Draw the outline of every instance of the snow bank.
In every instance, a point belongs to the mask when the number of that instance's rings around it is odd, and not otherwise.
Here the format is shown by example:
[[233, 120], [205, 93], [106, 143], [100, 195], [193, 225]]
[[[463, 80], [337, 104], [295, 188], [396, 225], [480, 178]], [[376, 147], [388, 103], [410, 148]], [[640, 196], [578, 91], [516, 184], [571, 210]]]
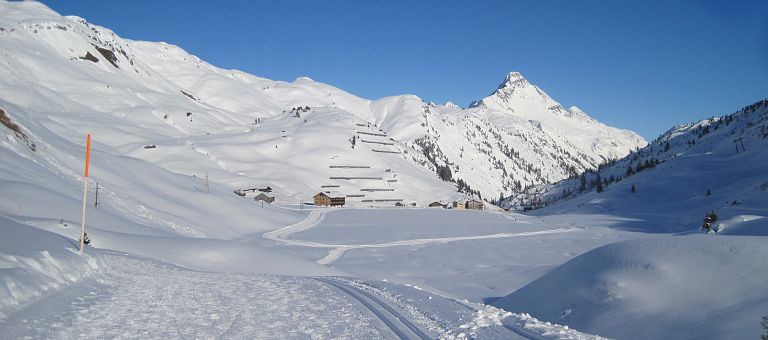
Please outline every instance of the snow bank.
[[569, 327], [538, 320], [526, 313], [518, 314], [505, 311], [491, 306], [460, 301], [428, 292], [416, 286], [391, 283], [387, 281], [365, 281], [353, 280], [352, 284], [361, 289], [372, 292], [382, 297], [422, 327], [438, 334], [440, 339], [594, 339], [605, 339], [601, 337], [583, 333]]
[[758, 338], [760, 331], [760, 319], [768, 310], [768, 294], [764, 288], [768, 278], [768, 245], [763, 238], [735, 236], [689, 235], [673, 237], [659, 237], [621, 242], [605, 246], [586, 253], [557, 268], [541, 278], [493, 304], [509, 311], [525, 311], [537, 318], [568, 325], [583, 331], [624, 339], [741, 338]]
[[719, 234], [724, 235], [741, 235], [764, 236], [768, 236], [768, 218], [763, 216], [749, 215], [738, 215], [734, 217], [716, 224], [715, 227]]
[[4, 317], [10, 309], [14, 309], [43, 295], [49, 291], [57, 289], [77, 281], [92, 274], [98, 267], [99, 259], [88, 254], [81, 257], [78, 253], [78, 244], [73, 240], [36, 228], [20, 224], [0, 214], [0, 317]]

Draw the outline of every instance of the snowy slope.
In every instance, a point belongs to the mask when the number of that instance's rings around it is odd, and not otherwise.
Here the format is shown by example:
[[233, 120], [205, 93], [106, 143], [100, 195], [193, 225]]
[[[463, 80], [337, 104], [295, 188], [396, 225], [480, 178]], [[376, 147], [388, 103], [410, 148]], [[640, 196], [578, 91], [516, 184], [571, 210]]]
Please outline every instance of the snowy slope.
[[[761, 100], [732, 114], [674, 127], [645, 148], [600, 169], [600, 176], [606, 180], [602, 192], [597, 192], [596, 173], [585, 173], [585, 192], [579, 193], [580, 179], [576, 178], [532, 189], [528, 196], [520, 195], [513, 200], [527, 205], [537, 197], [549, 206], [533, 211], [532, 215], [543, 217], [572, 216], [596, 223], [601, 219], [613, 220], [616, 229], [654, 233], [654, 237], [610, 244], [581, 255], [493, 304], [508, 311], [529, 311], [537, 318], [612, 337], [632, 339], [667, 339], [694, 338], [698, 339], [755, 338], [760, 335], [760, 319], [768, 310], [768, 296], [763, 288], [768, 268], [768, 155], [765, 150], [768, 139], [768, 101]], [[703, 218], [712, 211], [719, 216], [709, 233], [702, 230]]]
[[[62, 17], [37, 2], [0, 2], [0, 181], [0, 223], [9, 238], [33, 239], [28, 246], [2, 248], [4, 289], [23, 288], [10, 301], [31, 302], [22, 313], [13, 308], [12, 319], [51, 324], [51, 328], [17, 328], [14, 334], [56, 337], [108, 337], [103, 328], [88, 328], [92, 311], [125, 305], [125, 301], [151, 301], [167, 286], [177, 285], [208, 297], [206, 304], [228, 304], [248, 290], [250, 281], [276, 296], [291, 296], [291, 291], [318, 291], [291, 306], [270, 306], [276, 313], [307, 316], [311, 320], [284, 318], [273, 334], [235, 327], [243, 336], [278, 334], [296, 324], [318, 330], [314, 335], [342, 334], [338, 329], [355, 330], [356, 312], [345, 313], [347, 326], [334, 326], [325, 311], [312, 312], [312, 302], [329, 290], [306, 277], [264, 277], [262, 273], [305, 276], [347, 274], [315, 262], [328, 252], [281, 245], [261, 237], [266, 232], [303, 222], [309, 211], [286, 208], [322, 190], [342, 191], [355, 206], [392, 205], [394, 201], [424, 203], [457, 198], [456, 188], [488, 198], [529, 186], [556, 181], [622, 155], [646, 143], [636, 135], [603, 126], [575, 108], [562, 112], [544, 92], [526, 85], [525, 98], [503, 100], [466, 109], [451, 105], [432, 105], [411, 94], [368, 100], [305, 77], [291, 82], [275, 81], [215, 67], [173, 45], [128, 40], [77, 17]], [[409, 232], [400, 230], [386, 241], [429, 250], [444, 246], [428, 259], [446, 262], [445, 254], [470, 258], [454, 249], [484, 248], [489, 261], [472, 270], [487, 275], [513, 241], [532, 235], [543, 245], [552, 228], [542, 219], [529, 234], [524, 222], [490, 225], [491, 239], [471, 227], [486, 218], [456, 219], [456, 230], [445, 230], [439, 220], [415, 233], [425, 241], [402, 240]], [[582, 337], [567, 328], [541, 323], [524, 314], [514, 315], [488, 307], [472, 307], [444, 326], [445, 335], [509, 338], [523, 331], [523, 336]], [[208, 336], [210, 331], [227, 331], [241, 317], [256, 317], [270, 313], [225, 309], [204, 316], [190, 298], [173, 305], [166, 294], [162, 303], [149, 306], [140, 313], [142, 321], [154, 322], [153, 335], [167, 336], [174, 319], [153, 317], [182, 309], [181, 323], [208, 317], [210, 328], [179, 331], [181, 336]], [[111, 254], [109, 267], [98, 266], [101, 278], [86, 277], [97, 267], [71, 254], [79, 229], [85, 133], [93, 133], [87, 229], [95, 247], [148, 256], [164, 263]], [[580, 252], [625, 236], [591, 230], [580, 237], [557, 235], [570, 248], [534, 262], [523, 283]], [[235, 196], [232, 189], [271, 186], [280, 205], [257, 205], [252, 199]], [[67, 289], [94, 296], [37, 318], [35, 306], [74, 298]], [[72, 279], [45, 278], [34, 270], [56, 274], [55, 266], [85, 273]], [[479, 276], [465, 275], [456, 286], [483, 286], [481, 292], [497, 292]], [[37, 299], [50, 282], [72, 281], [53, 290], [64, 297]], [[377, 216], [360, 209], [350, 216], [352, 224], [365, 224]], [[512, 73], [498, 91], [528, 82]], [[99, 208], [92, 206], [95, 182], [99, 182]], [[64, 261], [48, 265], [44, 249]], [[440, 263], [416, 270], [432, 274], [442, 268]], [[223, 272], [238, 272], [231, 282], [219, 282]], [[402, 249], [381, 248], [405, 258], [413, 255]], [[141, 272], [156, 270], [163, 275], [156, 281]], [[364, 328], [348, 337], [371, 337]], [[360, 266], [375, 272], [383, 269], [366, 262]], [[401, 226], [418, 225], [423, 214]], [[439, 218], [449, 220], [453, 211], [442, 211]], [[141, 330], [127, 326], [126, 337]], [[568, 233], [587, 229], [567, 225]], [[67, 330], [56, 325], [71, 324], [78, 326]], [[116, 308], [125, 318], [132, 311]], [[76, 323], [61, 315], [77, 315]], [[131, 273], [119, 273], [124, 265]]]
[[[371, 100], [360, 98], [332, 86], [301, 77], [292, 82], [273, 81], [234, 70], [223, 70], [207, 63], [174, 45], [126, 40], [106, 28], [95, 26], [78, 17], [61, 17], [40, 3], [2, 3], [0, 42], [4, 52], [0, 59], [0, 86], [9, 116], [28, 116], [29, 122], [18, 123], [35, 135], [34, 121], [65, 140], [79, 143], [86, 131], [94, 132], [94, 140], [109, 153], [143, 159], [180, 174], [203, 176], [207, 171], [213, 181], [229, 187], [272, 186], [279, 200], [306, 201], [325, 186], [334, 186], [359, 204], [391, 205], [396, 200], [423, 204], [456, 196], [455, 183], [439, 180], [436, 173], [450, 168], [452, 181], [463, 180], [462, 191], [492, 197], [531, 185], [551, 182], [583, 170], [593, 168], [603, 160], [620, 156], [645, 142], [634, 134], [617, 132], [582, 115], [556, 125], [545, 119], [530, 121], [542, 108], [520, 100], [505, 107], [462, 110], [454, 106], [431, 106], [412, 94]], [[539, 90], [546, 106], [553, 100]], [[337, 177], [365, 177], [374, 179], [345, 180]], [[354, 169], [334, 167], [350, 165], [368, 167]]]
[[24, 304], [45, 295], [49, 291], [53, 291], [92, 276], [95, 271], [99, 269], [100, 258], [89, 256], [83, 257], [79, 255], [73, 241], [58, 235], [21, 224], [4, 216], [0, 216], [0, 319]]
[[510, 311], [527, 311], [539, 319], [565, 324], [581, 330], [623, 339], [747, 339], [760, 337], [760, 319], [768, 310], [768, 297], [765, 292], [765, 284], [768, 280], [768, 243], [762, 237], [690, 235], [674, 237], [659, 237], [621, 242], [602, 247], [575, 258], [525, 287], [493, 304]]
[[[3, 292], [3, 302], [11, 305], [0, 305], [0, 324], [5, 338], [49, 338], [62, 339], [137, 338], [314, 338], [327, 339], [397, 338], [494, 339], [601, 339], [562, 326], [536, 320], [529, 315], [509, 313], [492, 307], [464, 303], [426, 292], [418, 288], [379, 281], [367, 281], [338, 277], [328, 278], [196, 271], [141, 257], [105, 251], [89, 251], [96, 257], [61, 254], [74, 249], [71, 244], [57, 244], [58, 236], [23, 225], [24, 232], [19, 232], [4, 220], [0, 220], [15, 236], [32, 235], [48, 249], [39, 254], [12, 247], [1, 248], [0, 256], [8, 261], [2, 270], [3, 283], [16, 283]], [[30, 276], [29, 267], [36, 269]]]
[[[762, 100], [734, 113], [674, 127], [655, 140], [652, 144], [602, 168], [599, 172], [605, 191], [596, 193], [596, 171], [583, 174], [585, 185], [584, 192], [579, 192], [581, 175], [550, 185], [536, 187], [507, 201], [507, 205], [528, 205], [537, 199], [552, 206], [534, 212], [544, 215], [559, 211], [574, 211], [617, 215], [635, 219], [637, 223], [629, 223], [627, 228], [654, 231], [684, 231], [698, 229], [706, 212], [714, 211], [720, 215], [720, 221], [732, 220], [724, 229], [737, 223], [758, 219], [767, 215], [765, 207], [768, 202], [768, 153], [764, 152], [768, 141], [768, 101]], [[759, 230], [741, 230], [741, 234], [748, 233], [765, 234]], [[760, 222], [752, 222], [753, 227], [759, 226]], [[634, 185], [635, 193], [630, 192]]]
[[589, 156], [591, 161], [601, 161], [619, 158], [639, 147], [645, 146], [645, 140], [634, 132], [609, 127], [593, 119], [585, 112], [574, 106], [567, 109], [553, 99], [537, 86], [530, 83], [518, 72], [511, 72], [492, 94], [478, 101], [472, 103], [471, 107], [479, 107], [497, 111], [531, 121], [541, 125], [542, 129], [554, 136], [565, 137], [577, 148]]

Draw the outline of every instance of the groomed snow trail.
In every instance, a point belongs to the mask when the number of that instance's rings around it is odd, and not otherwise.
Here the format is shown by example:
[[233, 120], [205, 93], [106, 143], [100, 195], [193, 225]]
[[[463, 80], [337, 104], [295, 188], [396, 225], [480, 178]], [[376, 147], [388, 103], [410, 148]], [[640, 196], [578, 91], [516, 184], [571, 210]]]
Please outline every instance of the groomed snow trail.
[[182, 268], [139, 257], [109, 254], [105, 256], [111, 266], [95, 280], [86, 280], [73, 286], [45, 297], [40, 303], [30, 305], [0, 320], [3, 338], [91, 339], [96, 338], [248, 338], [345, 338], [349, 339], [382, 338], [381, 334], [370, 324], [373, 320], [334, 287], [310, 278], [247, 274], [202, 272]]
[[332, 286], [343, 292], [370, 312], [374, 316], [380, 320], [394, 335], [401, 339], [431, 339], [433, 338], [424, 333], [421, 329], [413, 324], [404, 316], [386, 303], [381, 300], [370, 293], [339, 281], [327, 278], [316, 278], [316, 280]]
[[324, 221], [329, 209], [318, 209], [311, 212], [306, 219], [298, 223], [276, 230], [263, 234], [263, 237], [290, 245], [320, 248], [333, 248], [326, 257], [316, 261], [319, 264], [328, 265], [340, 259], [346, 251], [354, 249], [373, 248], [380, 248], [413, 245], [422, 245], [436, 243], [446, 243], [460, 241], [505, 238], [529, 236], [577, 231], [582, 229], [573, 227], [564, 227], [540, 231], [513, 233], [499, 233], [486, 235], [466, 236], [435, 238], [426, 238], [406, 240], [376, 244], [329, 244], [291, 239], [289, 235], [306, 230], [318, 225]]

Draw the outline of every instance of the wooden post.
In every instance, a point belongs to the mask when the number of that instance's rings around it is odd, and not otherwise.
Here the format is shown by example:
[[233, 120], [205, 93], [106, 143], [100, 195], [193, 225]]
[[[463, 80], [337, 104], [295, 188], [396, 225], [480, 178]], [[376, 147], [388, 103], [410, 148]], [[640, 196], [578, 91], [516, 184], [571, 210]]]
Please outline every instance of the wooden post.
[[85, 239], [86, 208], [87, 195], [88, 181], [89, 157], [90, 153], [91, 140], [91, 136], [89, 133], [87, 136], [87, 142], [85, 164], [84, 189], [83, 192], [82, 218], [81, 230], [80, 241], [80, 252], [81, 256], [84, 253]]

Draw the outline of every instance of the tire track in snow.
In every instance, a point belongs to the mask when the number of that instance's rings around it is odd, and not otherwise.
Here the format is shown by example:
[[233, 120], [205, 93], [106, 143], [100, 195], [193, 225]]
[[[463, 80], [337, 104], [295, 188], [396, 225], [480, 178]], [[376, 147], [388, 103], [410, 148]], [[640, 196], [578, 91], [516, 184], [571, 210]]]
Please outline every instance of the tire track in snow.
[[514, 233], [502, 233], [483, 235], [417, 239], [405, 240], [376, 244], [328, 244], [291, 239], [289, 235], [306, 230], [318, 225], [324, 221], [329, 209], [318, 209], [311, 212], [305, 220], [283, 228], [263, 234], [263, 237], [272, 240], [291, 245], [320, 248], [333, 248], [326, 257], [316, 261], [319, 264], [325, 265], [333, 263], [341, 258], [346, 251], [354, 249], [373, 248], [381, 248], [414, 245], [422, 245], [436, 243], [445, 243], [461, 241], [519, 237], [559, 233], [578, 231], [582, 228], [567, 227], [538, 231]]
[[372, 314], [386, 325], [395, 335], [401, 339], [432, 339], [411, 322], [404, 316], [372, 294], [369, 293], [347, 284], [330, 279], [322, 278], [314, 278], [318, 281], [330, 285], [343, 292], [366, 308], [368, 312]]

